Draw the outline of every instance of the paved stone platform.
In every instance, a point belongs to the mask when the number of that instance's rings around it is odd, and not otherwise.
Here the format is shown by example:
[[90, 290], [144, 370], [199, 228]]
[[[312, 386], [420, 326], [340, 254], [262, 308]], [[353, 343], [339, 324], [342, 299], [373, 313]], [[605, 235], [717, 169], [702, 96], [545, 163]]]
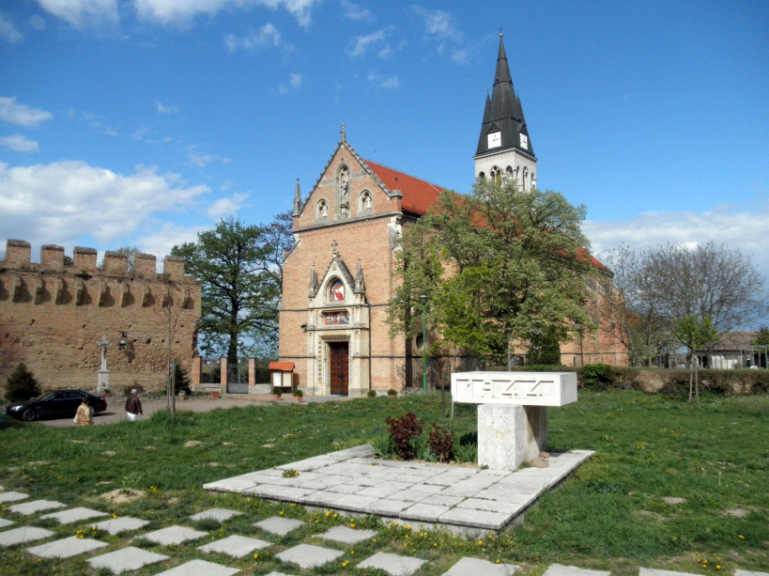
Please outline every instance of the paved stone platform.
[[0, 493], [0, 504], [17, 501], [25, 499], [29, 497], [27, 494], [13, 491], [6, 492]]
[[247, 556], [255, 550], [259, 550], [273, 545], [272, 543], [257, 539], [237, 535], [233, 535], [222, 539], [216, 540], [198, 548], [200, 550], [204, 552], [216, 552], [226, 554], [235, 558]]
[[[363, 445], [354, 448], [330, 453], [266, 470], [240, 475], [204, 485], [207, 490], [240, 493], [245, 495], [335, 510], [342, 513], [375, 514], [388, 521], [396, 521], [417, 527], [430, 528], [441, 526], [466, 534], [501, 530], [521, 516], [526, 509], [535, 502], [541, 493], [558, 483], [595, 452], [584, 450], [550, 454], [547, 468], [527, 468], [511, 472], [442, 464], [382, 460], [374, 457], [372, 446]], [[283, 471], [298, 470], [298, 477], [283, 478]]]
[[138, 570], [146, 565], [169, 559], [169, 557], [161, 554], [154, 553], [134, 547], [130, 546], [129, 547], [88, 559], [87, 561], [93, 568], [98, 569], [105, 568], [116, 574], [120, 574], [121, 572]]
[[155, 576], [231, 576], [239, 572], [239, 569], [229, 567], [201, 560], [194, 560], [158, 574]]
[[68, 524], [91, 519], [93, 518], [107, 516], [107, 513], [87, 508], [80, 507], [53, 513], [51, 513], [41, 516], [41, 519], [55, 519], [61, 524]]
[[0, 533], [0, 547], [7, 547], [43, 539], [54, 535], [54, 532], [41, 528], [28, 526], [24, 526]]
[[78, 555], [108, 546], [108, 544], [91, 539], [82, 539], [75, 536], [58, 540], [27, 549], [27, 552], [43, 558], [67, 558]]
[[92, 525], [99, 530], [105, 531], [111, 535], [116, 535], [126, 531], [137, 530], [149, 524], [149, 521], [142, 520], [137, 518], [129, 517], [120, 517], [97, 523]]
[[46, 500], [37, 500], [35, 501], [27, 502], [22, 504], [18, 504], [10, 507], [9, 511], [26, 516], [49, 510], [63, 508], [67, 506], [59, 502]]
[[297, 565], [304, 569], [308, 569], [321, 566], [344, 555], [343, 552], [306, 544], [301, 544], [286, 550], [276, 555], [277, 558], [283, 562], [292, 563]]
[[190, 516], [190, 519], [194, 521], [198, 521], [206, 519], [217, 520], [215, 521], [223, 522], [235, 516], [242, 515], [242, 512], [220, 508], [213, 508]]
[[388, 553], [379, 552], [357, 565], [358, 568], [373, 568], [381, 570], [393, 576], [410, 576], [416, 572], [426, 562], [425, 560]]
[[200, 539], [208, 533], [181, 526], [171, 526], [166, 528], [142, 535], [141, 537], [164, 546], [181, 544], [187, 541]]

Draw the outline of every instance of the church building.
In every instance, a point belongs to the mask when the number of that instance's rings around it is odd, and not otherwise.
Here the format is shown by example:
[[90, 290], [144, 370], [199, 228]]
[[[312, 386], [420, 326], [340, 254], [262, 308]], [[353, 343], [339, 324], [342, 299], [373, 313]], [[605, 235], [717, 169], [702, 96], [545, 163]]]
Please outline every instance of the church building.
[[[303, 199], [297, 182], [293, 211], [295, 246], [284, 258], [283, 297], [280, 307], [279, 361], [294, 363], [297, 385], [310, 395], [340, 394], [360, 397], [372, 389], [381, 391], [421, 387], [421, 343], [406, 341], [405, 337], [390, 337], [386, 309], [397, 288], [396, 256], [403, 227], [417, 221], [435, 202], [444, 188], [360, 157], [348, 141], [342, 126], [341, 139], [307, 199]], [[519, 98], [514, 89], [501, 37], [492, 95], [487, 96], [475, 159], [475, 178], [515, 178], [523, 191], [536, 187], [537, 175], [536, 159]], [[562, 345], [562, 363], [572, 365], [590, 363], [627, 364], [627, 355], [616, 339], [598, 329], [595, 335]], [[463, 369], [462, 359], [452, 358], [442, 364], [449, 369]], [[612, 274], [595, 259], [594, 264], [610, 283]]]

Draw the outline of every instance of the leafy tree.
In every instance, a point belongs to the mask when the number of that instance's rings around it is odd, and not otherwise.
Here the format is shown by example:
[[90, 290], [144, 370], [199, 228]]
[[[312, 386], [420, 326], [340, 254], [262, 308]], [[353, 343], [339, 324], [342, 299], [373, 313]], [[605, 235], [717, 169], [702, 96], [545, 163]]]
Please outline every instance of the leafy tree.
[[135, 273], [136, 269], [136, 256], [142, 252], [137, 246], [133, 246], [125, 245], [127, 246], [122, 246], [115, 252], [121, 253], [126, 255], [127, 259], [127, 272], [131, 274]]
[[690, 367], [689, 403], [692, 401], [692, 396], [693, 382], [697, 402], [699, 402], [699, 392], [697, 368], [698, 362], [692, 360], [694, 351], [715, 340], [717, 336], [718, 332], [711, 317], [707, 316], [701, 319], [691, 314], [688, 314], [681, 318], [673, 320], [673, 324], [676, 338], [687, 348], [687, 362]]
[[769, 346], [769, 327], [764, 326], [759, 329], [757, 333], [753, 339], [750, 343], [754, 346]]
[[585, 215], [584, 206], [574, 207], [558, 192], [533, 190], [521, 194], [511, 178], [498, 182], [486, 180], [476, 183], [472, 195], [464, 196], [445, 190], [429, 214], [405, 231], [398, 269], [402, 281], [387, 311], [392, 331], [412, 336], [421, 330], [420, 294], [428, 297], [428, 322], [434, 329], [439, 327], [445, 343], [465, 348], [478, 357], [510, 363], [514, 344], [536, 341], [544, 334], [563, 342], [577, 326], [593, 326], [584, 310], [586, 288], [583, 277], [593, 271], [583, 246], [589, 245], [579, 227]]
[[7, 401], [12, 402], [19, 402], [26, 401], [41, 394], [41, 389], [37, 381], [24, 363], [19, 363], [11, 374], [7, 379], [6, 393], [5, 396]]
[[203, 337], [203, 349], [208, 353], [220, 353], [226, 351], [227, 358], [232, 362], [237, 361], [238, 340], [246, 337], [267, 348], [274, 349], [278, 339], [278, 315], [277, 304], [282, 292], [282, 254], [293, 242], [285, 215], [279, 215], [271, 226], [247, 225], [233, 218], [220, 220], [215, 229], [199, 233], [197, 241], [173, 247], [172, 255], [185, 257], [185, 271], [195, 276], [202, 285], [202, 312], [200, 332]]
[[546, 334], [539, 335], [531, 340], [529, 344], [529, 350], [527, 356], [527, 364], [534, 365], [556, 366], [561, 364], [560, 345], [556, 331], [551, 330]]

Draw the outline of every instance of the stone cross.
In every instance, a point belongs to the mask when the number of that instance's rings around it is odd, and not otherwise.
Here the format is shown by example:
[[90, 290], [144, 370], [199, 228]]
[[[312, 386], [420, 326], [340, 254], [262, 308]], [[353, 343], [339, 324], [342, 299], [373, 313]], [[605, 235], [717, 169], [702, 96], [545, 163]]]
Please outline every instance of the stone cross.
[[478, 464], [493, 469], [514, 471], [523, 463], [531, 460], [547, 449], [547, 406], [558, 407], [577, 401], [577, 373], [487, 372], [475, 372], [455, 373], [451, 375], [451, 393], [454, 402], [478, 404]]
[[346, 141], [346, 135], [345, 126], [343, 123], [341, 126], [341, 139], [343, 142]]
[[108, 342], [105, 335], [103, 335], [102, 339], [96, 342], [97, 345], [101, 347], [101, 366], [97, 373], [98, 375], [98, 383], [97, 390], [101, 392], [106, 389], [109, 389], [109, 371], [107, 367], [106, 349], [109, 344], [110, 346], [112, 342]]

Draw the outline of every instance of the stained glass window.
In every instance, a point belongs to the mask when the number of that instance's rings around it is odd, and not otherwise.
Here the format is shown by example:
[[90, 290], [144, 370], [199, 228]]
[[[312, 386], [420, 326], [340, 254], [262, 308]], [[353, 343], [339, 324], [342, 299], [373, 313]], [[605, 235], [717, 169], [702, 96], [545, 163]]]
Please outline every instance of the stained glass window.
[[330, 288], [330, 301], [344, 301], [345, 297], [345, 289], [344, 285], [341, 280], [335, 280], [332, 284]]

